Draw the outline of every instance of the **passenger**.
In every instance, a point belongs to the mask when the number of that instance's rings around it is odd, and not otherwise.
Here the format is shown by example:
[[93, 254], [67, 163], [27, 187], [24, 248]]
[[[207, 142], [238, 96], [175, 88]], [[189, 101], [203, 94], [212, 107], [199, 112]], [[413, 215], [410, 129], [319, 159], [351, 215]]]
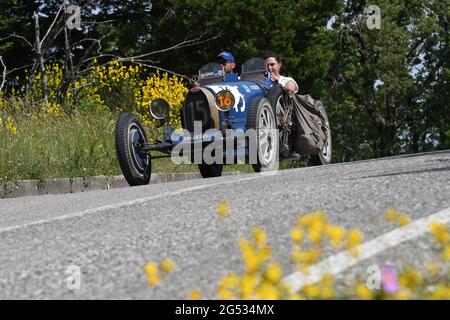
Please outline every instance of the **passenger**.
[[277, 82], [281, 85], [287, 89], [292, 93], [297, 93], [299, 88], [296, 82], [293, 78], [280, 75], [280, 71], [282, 64], [280, 56], [274, 52], [267, 52], [264, 57], [268, 68], [269, 73], [270, 71], [272, 81]]

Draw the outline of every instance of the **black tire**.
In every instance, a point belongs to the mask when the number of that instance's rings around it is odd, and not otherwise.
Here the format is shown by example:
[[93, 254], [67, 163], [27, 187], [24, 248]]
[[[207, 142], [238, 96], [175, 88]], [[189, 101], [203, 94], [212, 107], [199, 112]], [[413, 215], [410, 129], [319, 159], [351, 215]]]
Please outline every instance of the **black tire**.
[[271, 106], [272, 104], [274, 114], [277, 115], [276, 105], [277, 105], [279, 98], [283, 96], [283, 90], [280, 85], [275, 85], [269, 89], [267, 93], [267, 97], [270, 102]]
[[315, 166], [322, 165], [326, 165], [331, 163], [332, 147], [332, 142], [331, 129], [327, 115], [326, 111], [323, 105], [321, 103], [317, 106], [322, 112], [323, 113], [326, 120], [327, 126], [328, 128], [326, 142], [320, 153], [316, 155], [311, 155], [309, 160], [309, 164]]
[[[271, 103], [267, 98], [261, 97], [257, 97], [251, 101], [247, 117], [247, 128], [252, 129], [256, 131], [257, 157], [257, 163], [252, 163], [252, 166], [255, 172], [268, 171], [279, 169], [278, 168], [279, 138], [275, 115]], [[268, 144], [267, 149], [263, 148], [261, 144], [262, 137], [267, 137], [267, 142]], [[262, 127], [260, 127], [260, 123], [264, 123]], [[249, 146], [249, 152], [253, 149]], [[265, 123], [263, 119], [268, 119]], [[264, 130], [266, 129], [272, 129], [270, 130]]]
[[222, 174], [223, 168], [223, 164], [198, 164], [199, 170], [203, 178], [220, 177]]
[[130, 186], [144, 185], [149, 183], [151, 174], [151, 158], [149, 154], [145, 153], [139, 153], [134, 144], [136, 141], [143, 145], [143, 144], [147, 143], [147, 138], [146, 133], [139, 119], [134, 115], [127, 113], [121, 113], [118, 118], [115, 131], [116, 149], [119, 162], [123, 175]]

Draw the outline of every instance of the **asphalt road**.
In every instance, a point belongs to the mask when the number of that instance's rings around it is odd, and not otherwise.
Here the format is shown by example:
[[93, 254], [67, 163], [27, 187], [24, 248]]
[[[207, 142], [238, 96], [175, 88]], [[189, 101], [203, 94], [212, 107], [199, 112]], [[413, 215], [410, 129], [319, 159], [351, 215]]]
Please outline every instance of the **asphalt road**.
[[[442, 152], [281, 171], [274, 175], [249, 174], [202, 180], [196, 180], [75, 194], [29, 197], [0, 200], [0, 299], [185, 299], [190, 289], [199, 288], [205, 298], [215, 298], [217, 281], [228, 272], [243, 270], [237, 241], [242, 237], [248, 237], [256, 224], [266, 230], [276, 259], [283, 262], [284, 275], [294, 273], [294, 267], [288, 263], [290, 251], [290, 241], [288, 234], [300, 214], [323, 209], [331, 222], [363, 230], [365, 243], [398, 228], [384, 219], [384, 210], [389, 207], [408, 213], [412, 223], [450, 207], [450, 150]], [[420, 265], [434, 257], [433, 245], [427, 236], [419, 236], [390, 247], [345, 270], [341, 276], [364, 276], [365, 268], [368, 264]], [[164, 258], [171, 258], [177, 267], [156, 287], [150, 287], [143, 272], [144, 264], [149, 261], [159, 261]], [[66, 269], [72, 265], [79, 266], [81, 273], [81, 284], [79, 289], [68, 288]], [[217, 203], [226, 200], [230, 206], [229, 216], [224, 219], [216, 214]], [[330, 251], [327, 256], [336, 254]]]

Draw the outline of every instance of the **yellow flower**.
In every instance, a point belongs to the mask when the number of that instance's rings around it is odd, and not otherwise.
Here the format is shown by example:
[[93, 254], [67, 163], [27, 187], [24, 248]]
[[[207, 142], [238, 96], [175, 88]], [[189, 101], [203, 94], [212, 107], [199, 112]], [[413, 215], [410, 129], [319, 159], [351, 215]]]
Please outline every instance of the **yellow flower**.
[[198, 300], [202, 299], [202, 296], [200, 290], [196, 289], [189, 291], [188, 298], [191, 300]]
[[298, 226], [302, 226], [304, 227], [308, 225], [313, 221], [313, 217], [310, 215], [306, 215], [299, 217], [297, 223]]
[[320, 257], [321, 253], [320, 249], [316, 248], [312, 248], [302, 251], [298, 249], [294, 249], [292, 253], [292, 260], [295, 262], [300, 262], [305, 263], [309, 265], [314, 263], [318, 261]]
[[400, 290], [392, 296], [398, 300], [406, 300], [410, 299], [411, 295], [411, 293], [407, 290]]
[[450, 260], [450, 245], [446, 245], [442, 253], [443, 259], [446, 261]]
[[304, 293], [308, 298], [315, 299], [319, 298], [321, 292], [321, 288], [317, 285], [313, 284], [308, 284], [310, 285], [306, 285], [303, 287], [303, 291]]
[[257, 277], [256, 275], [244, 274], [241, 279], [240, 288], [241, 295], [243, 299], [252, 299], [254, 291], [256, 287], [257, 283]]
[[387, 221], [394, 221], [397, 217], [397, 213], [394, 209], [390, 208], [388, 208], [385, 212], [385, 217]]
[[303, 239], [303, 233], [299, 228], [295, 228], [291, 231], [290, 236], [291, 238], [294, 243], [300, 243]]
[[422, 278], [420, 274], [414, 269], [410, 268], [408, 268], [400, 274], [399, 278], [399, 282], [402, 287], [405, 288], [412, 290], [415, 290], [418, 286], [422, 284]]
[[161, 270], [163, 270], [165, 272], [172, 272], [174, 270], [175, 266], [172, 260], [168, 259], [164, 259], [160, 264]]
[[239, 278], [233, 273], [226, 276], [220, 281], [219, 286], [221, 288], [234, 288], [238, 286], [239, 284]]
[[368, 287], [364, 284], [360, 283], [359, 285], [358, 283], [355, 289], [355, 294], [360, 298], [368, 300], [373, 298], [373, 295], [371, 290], [367, 288]]
[[450, 241], [450, 237], [447, 226], [448, 225], [435, 222], [432, 222], [429, 226], [429, 230], [432, 235], [437, 242], [442, 244], [446, 244]]
[[267, 242], [267, 236], [265, 232], [260, 228], [259, 227], [255, 227], [253, 230], [253, 238], [256, 244], [259, 248], [265, 247]]
[[388, 208], [385, 213], [385, 217], [387, 221], [393, 221], [397, 222], [400, 226], [403, 226], [409, 224], [409, 219], [407, 215], [403, 213], [400, 213], [391, 208]]
[[316, 222], [322, 222], [320, 223], [325, 224], [327, 223], [327, 219], [324, 212], [318, 211], [310, 214], [309, 214], [299, 217], [297, 224], [299, 226], [303, 226], [305, 227], [310, 225], [311, 223]]
[[353, 229], [348, 232], [346, 241], [345, 246], [345, 247], [354, 258], [358, 258], [359, 256], [359, 248], [358, 246], [362, 243], [363, 237], [363, 236], [362, 232], [356, 229]]
[[304, 297], [301, 295], [297, 293], [292, 293], [294, 294], [289, 295], [289, 298], [287, 299], [292, 300], [304, 300]]
[[148, 262], [144, 268], [146, 274], [148, 275], [152, 274], [156, 274], [158, 273], [158, 269], [157, 264], [153, 262]]
[[159, 284], [159, 280], [158, 269], [156, 263], [152, 262], [150, 262], [146, 264], [144, 268], [144, 271], [147, 276], [148, 283], [152, 286], [155, 286]]
[[259, 251], [255, 251], [252, 246], [248, 241], [242, 239], [240, 242], [240, 246], [242, 255], [246, 268], [246, 272], [251, 274], [256, 272], [261, 266], [270, 256], [271, 251], [270, 248], [264, 247]]
[[259, 299], [266, 300], [275, 300], [280, 299], [280, 294], [277, 288], [271, 284], [269, 283], [263, 283], [257, 290], [257, 295]]
[[351, 249], [361, 244], [363, 239], [363, 235], [362, 232], [356, 229], [353, 229], [348, 232], [346, 244], [346, 248], [350, 250]]
[[224, 218], [228, 216], [230, 208], [229, 204], [225, 201], [222, 201], [218, 204], [217, 209], [217, 213], [218, 213], [220, 217]]
[[219, 299], [224, 300], [230, 300], [235, 298], [235, 297], [232, 291], [228, 289], [223, 288], [219, 288], [217, 292]]
[[327, 286], [332, 286], [334, 283], [334, 277], [332, 275], [328, 274], [324, 274], [321, 279], [321, 281], [320, 281], [322, 285]]
[[10, 119], [6, 124], [6, 128], [8, 129], [11, 134], [16, 135], [17, 131], [16, 127], [15, 127], [13, 122]]
[[265, 273], [265, 277], [270, 283], [275, 284], [280, 281], [280, 280], [282, 276], [282, 271], [281, 266], [277, 263], [271, 263], [267, 268]]
[[335, 294], [333, 288], [325, 286], [327, 287], [321, 287], [320, 298], [323, 299], [331, 299], [333, 298]]
[[450, 298], [450, 287], [443, 284], [438, 284], [435, 289], [431, 292], [430, 297], [431, 299], [438, 300], [449, 300]]
[[308, 234], [310, 241], [316, 244], [320, 244], [322, 240], [322, 233], [324, 229], [325, 225], [324, 225], [323, 221], [322, 221], [318, 219], [313, 220], [308, 226]]
[[407, 215], [405, 214], [400, 214], [397, 218], [397, 222], [401, 225], [399, 226], [404, 226], [408, 224], [409, 224], [409, 219]]
[[157, 274], [151, 274], [147, 276], [148, 283], [152, 286], [155, 286], [159, 284], [159, 278]]
[[344, 238], [345, 234], [345, 230], [343, 227], [339, 226], [328, 225], [325, 227], [325, 231], [330, 241], [330, 244], [334, 247], [338, 247], [341, 243]]

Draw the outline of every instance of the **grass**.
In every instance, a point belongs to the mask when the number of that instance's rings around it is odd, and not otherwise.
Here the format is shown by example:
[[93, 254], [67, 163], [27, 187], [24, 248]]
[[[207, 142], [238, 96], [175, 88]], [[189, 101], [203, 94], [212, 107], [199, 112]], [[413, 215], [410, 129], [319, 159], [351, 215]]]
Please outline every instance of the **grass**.
[[44, 179], [49, 178], [120, 174], [120, 170], [117, 164], [114, 145], [113, 136], [115, 122], [111, 116], [103, 115], [79, 114], [71, 117], [64, 115], [58, 118], [46, 117], [17, 118], [16, 123], [16, 134], [12, 134], [4, 127], [0, 127], [0, 177], [4, 180], [31, 179]]

